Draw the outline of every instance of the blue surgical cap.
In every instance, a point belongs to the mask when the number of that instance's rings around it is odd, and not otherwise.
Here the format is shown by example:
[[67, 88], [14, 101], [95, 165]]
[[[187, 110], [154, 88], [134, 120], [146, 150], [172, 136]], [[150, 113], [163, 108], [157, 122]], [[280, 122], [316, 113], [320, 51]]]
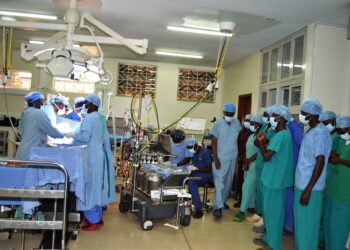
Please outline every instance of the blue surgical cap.
[[300, 110], [310, 114], [316, 115], [320, 115], [321, 114], [323, 109], [321, 104], [318, 100], [314, 99], [306, 99], [301, 105]]
[[321, 112], [323, 113], [321, 114], [319, 119], [321, 122], [333, 119], [336, 119], [337, 118], [336, 114], [332, 111], [323, 111], [325, 112]]
[[43, 95], [39, 92], [35, 91], [33, 92], [31, 92], [27, 94], [24, 98], [27, 103], [32, 103], [38, 100], [43, 99], [44, 99]]
[[245, 120], [251, 120], [251, 119], [253, 115], [252, 114], [248, 114], [246, 115], [245, 116]]
[[227, 112], [234, 113], [236, 112], [236, 108], [234, 104], [230, 103], [226, 103], [224, 106], [224, 110], [223, 111]]
[[76, 97], [74, 101], [75, 105], [74, 104], [75, 108], [80, 108], [84, 105], [85, 99], [84, 97], [77, 97], [77, 99]]
[[252, 116], [250, 121], [253, 122], [255, 122], [261, 124], [263, 123], [262, 116], [260, 115], [254, 115]]
[[59, 95], [55, 97], [54, 97], [52, 101], [52, 103], [55, 103], [53, 104], [58, 103], [62, 103], [66, 105], [67, 101], [67, 100], [64, 96], [60, 95]]
[[190, 138], [186, 139], [185, 143], [186, 141], [186, 146], [188, 147], [192, 147], [193, 146], [197, 143], [195, 138]]
[[267, 107], [265, 110], [266, 113], [271, 117], [271, 116], [273, 112], [273, 110], [272, 112], [273, 108], [274, 108], [278, 105], [274, 105]]
[[290, 121], [292, 120], [292, 116], [290, 111], [289, 111], [288, 107], [281, 105], [275, 105], [272, 109], [272, 113], [274, 113], [283, 117], [286, 121]]
[[336, 121], [336, 127], [339, 128], [350, 128], [350, 116], [339, 116]]
[[101, 99], [95, 94], [88, 94], [85, 99], [86, 99], [86, 101], [90, 102], [96, 106], [97, 107], [99, 107], [101, 103]]

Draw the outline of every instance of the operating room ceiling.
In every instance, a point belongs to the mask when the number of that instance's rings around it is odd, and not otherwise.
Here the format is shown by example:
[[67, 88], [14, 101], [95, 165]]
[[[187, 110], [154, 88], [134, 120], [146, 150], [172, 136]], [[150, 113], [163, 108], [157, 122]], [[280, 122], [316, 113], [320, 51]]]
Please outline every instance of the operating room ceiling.
[[[235, 35], [232, 39], [230, 49], [227, 56], [225, 65], [229, 65], [304, 27], [308, 24], [314, 22], [329, 23], [347, 26], [348, 21], [350, 1], [346, 0], [214, 0], [134, 0], [130, 1], [112, 0], [88, 0], [82, 3], [80, 10], [89, 12], [102, 22], [126, 38], [141, 39], [145, 38], [149, 40], [149, 48], [146, 56], [138, 56], [124, 47], [110, 46], [102, 46], [105, 56], [125, 59], [199, 65], [206, 66], [215, 66], [220, 38], [213, 36], [176, 32], [167, 30], [166, 25], [187, 25], [214, 28], [219, 21], [231, 21], [236, 23]], [[63, 17], [67, 0], [0, 0], [0, 10], [19, 11], [58, 15], [60, 20], [55, 22], [63, 22]], [[14, 34], [14, 47], [19, 48], [21, 42], [27, 42], [31, 40], [46, 40], [55, 32], [15, 29]], [[176, 52], [202, 54], [203, 60], [183, 59], [155, 55], [155, 50], [166, 50]], [[31, 21], [48, 22], [41, 20], [26, 19]]]

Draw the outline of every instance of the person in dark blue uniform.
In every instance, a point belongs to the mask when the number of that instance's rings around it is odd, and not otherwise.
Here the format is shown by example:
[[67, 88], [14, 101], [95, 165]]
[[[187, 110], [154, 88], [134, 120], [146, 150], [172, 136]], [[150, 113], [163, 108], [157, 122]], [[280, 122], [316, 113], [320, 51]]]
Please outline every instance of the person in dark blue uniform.
[[210, 151], [198, 144], [194, 138], [191, 138], [186, 140], [187, 149], [193, 154], [192, 162], [193, 166], [189, 166], [189, 169], [193, 169], [189, 177], [201, 177], [201, 180], [189, 180], [188, 187], [190, 192], [192, 196], [192, 201], [195, 207], [195, 212], [193, 216], [195, 218], [200, 218], [203, 216], [202, 207], [202, 203], [200, 197], [198, 188], [208, 183], [212, 182], [212, 164], [213, 160]]
[[77, 121], [82, 121], [82, 110], [85, 100], [85, 98], [83, 97], [79, 97], [75, 98], [74, 110], [71, 112], [67, 114], [66, 118]]

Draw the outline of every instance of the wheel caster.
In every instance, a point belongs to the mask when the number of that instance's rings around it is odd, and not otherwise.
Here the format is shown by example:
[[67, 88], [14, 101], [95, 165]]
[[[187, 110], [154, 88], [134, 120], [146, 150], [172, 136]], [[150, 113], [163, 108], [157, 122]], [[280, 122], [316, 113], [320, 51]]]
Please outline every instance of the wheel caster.
[[145, 221], [141, 223], [142, 229], [146, 231], [148, 231], [152, 230], [153, 226], [153, 222], [149, 220], [145, 220]]
[[191, 215], [183, 215], [185, 216], [181, 216], [180, 220], [180, 224], [183, 226], [188, 226], [190, 224], [191, 220]]

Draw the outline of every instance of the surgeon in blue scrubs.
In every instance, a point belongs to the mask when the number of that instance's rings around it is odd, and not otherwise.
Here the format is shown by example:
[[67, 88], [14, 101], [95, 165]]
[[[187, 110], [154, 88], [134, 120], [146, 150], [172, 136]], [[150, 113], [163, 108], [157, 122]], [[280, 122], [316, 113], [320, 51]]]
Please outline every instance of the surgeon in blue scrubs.
[[[89, 156], [88, 161], [88, 169], [91, 183], [86, 184], [86, 191], [88, 194], [86, 200], [86, 211], [84, 211], [84, 216], [88, 223], [88, 224], [82, 227], [83, 230], [90, 231], [101, 228], [104, 224], [102, 220], [102, 207], [115, 200], [115, 194], [111, 194], [112, 187], [114, 187], [113, 180], [113, 168], [110, 164], [106, 165], [107, 160], [110, 159], [111, 154], [106, 154], [108, 149], [106, 146], [106, 137], [105, 120], [101, 118], [101, 115], [98, 111], [101, 101], [97, 95], [93, 94], [86, 95], [85, 107], [87, 110], [87, 114], [81, 124], [80, 130], [76, 134], [72, 133], [67, 133], [71, 137], [73, 137], [76, 142], [88, 145], [88, 152]], [[109, 194], [110, 199], [107, 198]]]
[[319, 117], [322, 112], [322, 106], [318, 100], [312, 99], [307, 99], [300, 105], [301, 113], [299, 117], [300, 122], [306, 127], [306, 132], [303, 139], [299, 154], [298, 164], [297, 165], [295, 179], [294, 215], [295, 225], [295, 245], [297, 250], [316, 250], [318, 246], [319, 231], [320, 225], [322, 201], [326, 178], [327, 164], [331, 149], [332, 143], [331, 137], [329, 131], [324, 124], [319, 122]]
[[41, 143], [47, 141], [47, 136], [55, 138], [62, 138], [65, 136], [55, 128], [52, 125], [48, 117], [45, 112], [40, 109], [43, 104], [44, 98], [40, 92], [31, 92], [25, 96], [25, 100], [28, 106], [23, 112], [21, 116], [20, 121], [19, 132], [21, 136], [21, 143], [17, 151], [16, 158], [22, 160], [28, 160], [31, 148], [37, 146]]
[[186, 140], [187, 149], [192, 153], [193, 153], [192, 164], [197, 170], [191, 172], [190, 177], [200, 177], [200, 180], [189, 180], [188, 184], [189, 190], [192, 196], [192, 200], [195, 207], [195, 212], [193, 216], [195, 219], [203, 217], [202, 207], [202, 203], [200, 199], [199, 191], [198, 190], [199, 186], [202, 186], [211, 182], [212, 180], [212, 164], [213, 160], [212, 159], [211, 152], [207, 149], [198, 144], [194, 138], [190, 138]]
[[85, 100], [85, 98], [83, 97], [78, 97], [76, 98], [75, 99], [74, 108], [71, 112], [67, 114], [66, 118], [77, 121], [82, 121], [82, 108], [84, 104]]
[[217, 219], [222, 218], [222, 210], [225, 206], [225, 201], [229, 198], [233, 179], [233, 174], [235, 171], [235, 166], [238, 149], [237, 142], [238, 135], [241, 129], [240, 122], [234, 117], [236, 110], [235, 104], [230, 103], [225, 103], [223, 111], [224, 116], [214, 123], [213, 127], [210, 133], [212, 136], [212, 146], [214, 162], [212, 169], [215, 187], [214, 209], [213, 216]]

